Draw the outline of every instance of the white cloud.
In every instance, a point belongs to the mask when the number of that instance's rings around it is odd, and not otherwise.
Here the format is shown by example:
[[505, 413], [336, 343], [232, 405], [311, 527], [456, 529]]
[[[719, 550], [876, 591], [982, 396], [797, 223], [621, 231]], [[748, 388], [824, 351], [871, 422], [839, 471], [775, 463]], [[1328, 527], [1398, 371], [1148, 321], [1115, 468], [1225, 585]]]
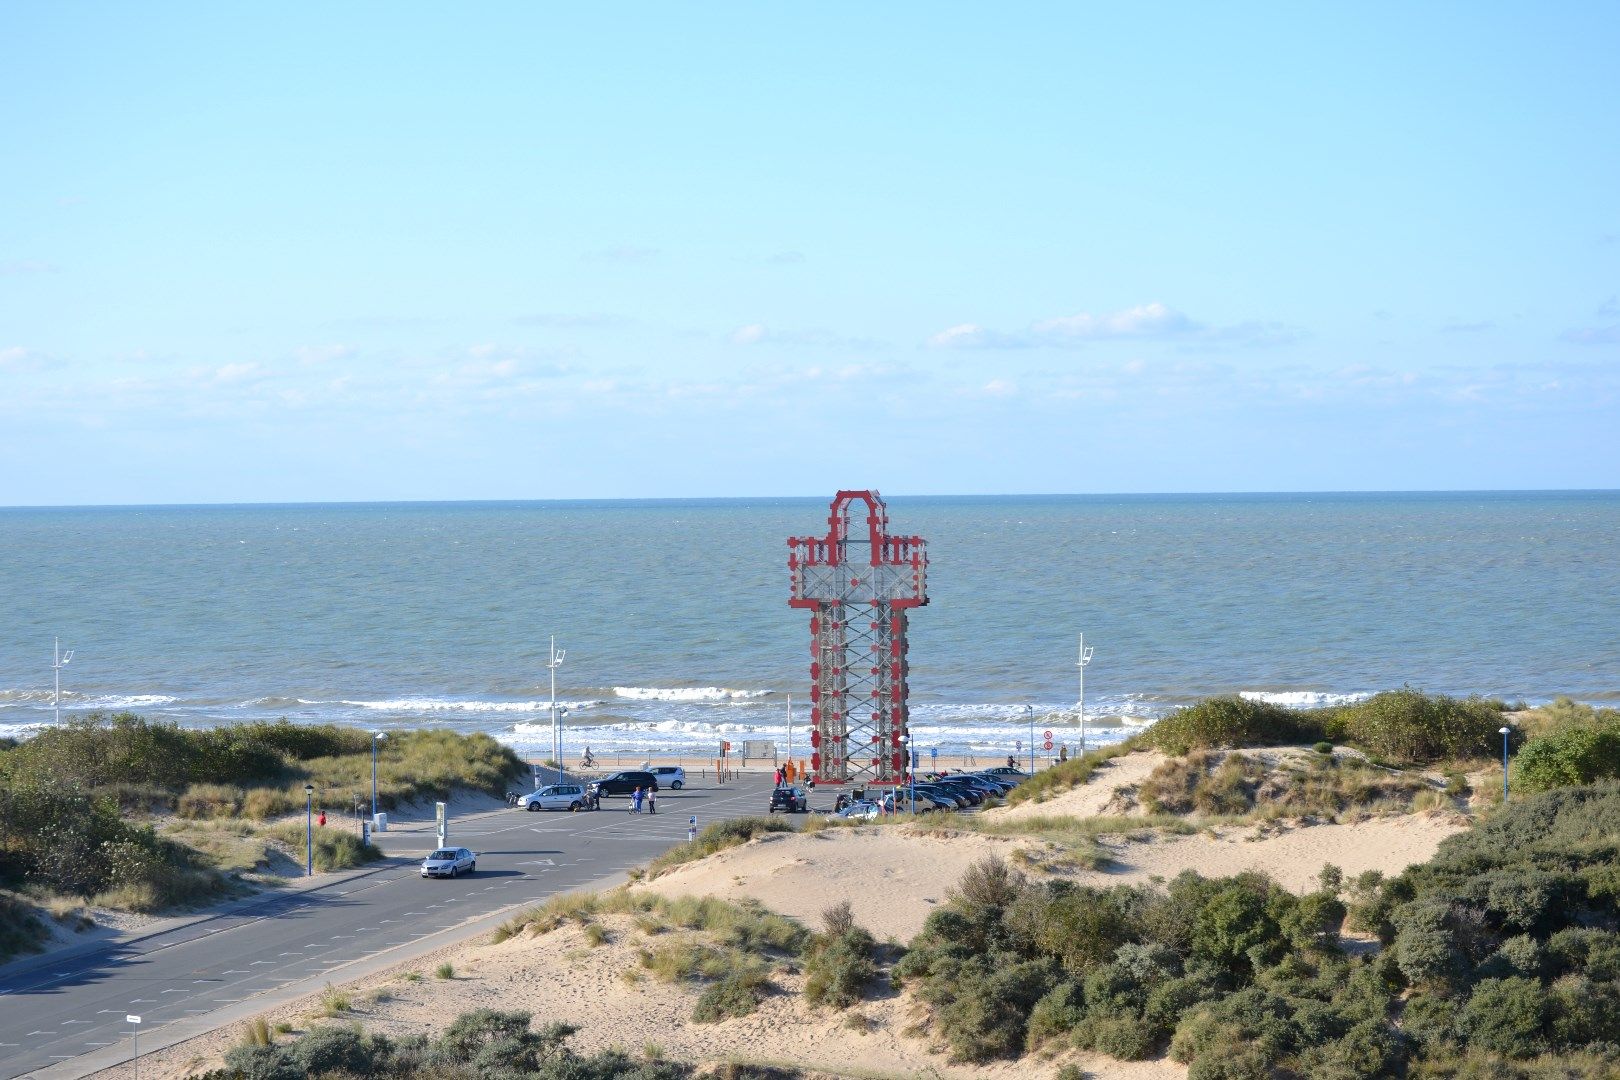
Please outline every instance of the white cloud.
[[1279, 323], [1248, 322], [1224, 326], [1206, 325], [1169, 306], [1157, 301], [1112, 312], [1068, 315], [1038, 321], [1022, 332], [1007, 333], [971, 323], [954, 326], [928, 337], [926, 344], [934, 348], [967, 349], [1002, 349], [1048, 347], [1074, 347], [1090, 343], [1137, 340], [1171, 341], [1194, 347], [1218, 347], [1226, 344], [1255, 346], [1284, 344], [1300, 339], [1302, 331]]
[[748, 345], [755, 344], [765, 339], [768, 332], [765, 326], [755, 323], [737, 328], [730, 336], [731, 343], [739, 345]]
[[1037, 322], [1031, 329], [1040, 338], [1108, 340], [1122, 338], [1167, 337], [1199, 331], [1201, 327], [1183, 314], [1158, 302], [1154, 302], [1102, 315], [1084, 313]]

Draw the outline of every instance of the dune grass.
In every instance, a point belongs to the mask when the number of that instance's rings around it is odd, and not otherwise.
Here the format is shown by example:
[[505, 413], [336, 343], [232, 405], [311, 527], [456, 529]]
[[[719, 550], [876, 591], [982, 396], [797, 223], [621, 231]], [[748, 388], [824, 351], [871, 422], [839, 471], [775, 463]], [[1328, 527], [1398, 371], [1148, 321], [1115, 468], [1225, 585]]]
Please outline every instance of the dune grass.
[[765, 834], [793, 832], [797, 830], [792, 822], [772, 817], [759, 817], [755, 816], [717, 822], [704, 828], [693, 843], [679, 844], [648, 864], [646, 875], [649, 879], [656, 877], [683, 863], [698, 860], [730, 847], [738, 846]]
[[1015, 806], [1031, 801], [1043, 802], [1057, 795], [1085, 784], [1101, 765], [1144, 746], [1142, 735], [1136, 735], [1114, 744], [1098, 748], [1042, 771], [1025, 780], [1007, 794], [1006, 805]]

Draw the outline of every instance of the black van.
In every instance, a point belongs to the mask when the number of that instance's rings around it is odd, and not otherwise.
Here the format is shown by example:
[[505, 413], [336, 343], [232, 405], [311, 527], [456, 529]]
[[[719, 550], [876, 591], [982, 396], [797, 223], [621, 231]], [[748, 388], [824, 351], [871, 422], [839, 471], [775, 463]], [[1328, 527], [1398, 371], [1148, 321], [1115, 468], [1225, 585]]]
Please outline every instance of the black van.
[[602, 797], [617, 795], [630, 795], [637, 787], [645, 791], [658, 791], [658, 780], [651, 772], [641, 771], [621, 771], [606, 776], [589, 784], [588, 789], [593, 796]]

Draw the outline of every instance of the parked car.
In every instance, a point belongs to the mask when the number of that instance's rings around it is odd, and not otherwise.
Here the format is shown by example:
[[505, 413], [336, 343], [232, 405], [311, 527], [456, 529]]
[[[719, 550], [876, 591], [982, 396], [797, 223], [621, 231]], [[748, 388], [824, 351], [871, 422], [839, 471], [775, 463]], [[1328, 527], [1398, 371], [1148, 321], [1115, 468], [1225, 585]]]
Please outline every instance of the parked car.
[[684, 786], [685, 781], [684, 768], [680, 766], [655, 766], [650, 769], [660, 785], [668, 787], [673, 790], [681, 790]]
[[984, 775], [1003, 776], [1017, 783], [1029, 778], [1030, 774], [1017, 768], [1006, 766], [1001, 766], [984, 770]]
[[806, 812], [808, 808], [808, 797], [804, 789], [795, 787], [779, 787], [772, 789], [768, 813], [773, 813], [779, 810], [786, 812]]
[[608, 775], [587, 785], [591, 794], [597, 797], [605, 797], [615, 795], [629, 795], [636, 789], [658, 791], [658, 780], [651, 771], [620, 771]]
[[420, 872], [422, 877], [458, 877], [462, 872], [471, 873], [476, 872], [476, 854], [465, 847], [438, 849], [429, 854], [422, 862]]
[[969, 779], [976, 780], [995, 789], [999, 794], [1004, 795], [1018, 785], [1014, 782], [1001, 776], [982, 774], [970, 774]]
[[971, 804], [966, 794], [958, 792], [944, 785], [933, 783], [916, 785], [918, 792], [938, 799], [945, 803], [947, 809], [958, 809], [965, 808]]
[[[921, 813], [942, 810], [956, 810], [958, 805], [955, 799], [940, 792], [930, 790], [925, 786], [919, 785], [915, 789], [916, 812]], [[903, 812], [911, 812], [913, 788], [908, 787], [897, 788], [894, 798]]]
[[965, 777], [951, 775], [934, 782], [936, 786], [966, 799], [969, 805], [978, 807], [984, 800], [984, 792], [975, 785], [969, 783]]
[[871, 820], [880, 816], [883, 812], [881, 807], [876, 803], [862, 800], [853, 803], [844, 809], [837, 812], [836, 816], [843, 819]]
[[519, 797], [515, 804], [518, 808], [533, 812], [544, 810], [578, 810], [583, 808], [587, 802], [584, 786], [579, 784], [560, 784], [547, 786]]

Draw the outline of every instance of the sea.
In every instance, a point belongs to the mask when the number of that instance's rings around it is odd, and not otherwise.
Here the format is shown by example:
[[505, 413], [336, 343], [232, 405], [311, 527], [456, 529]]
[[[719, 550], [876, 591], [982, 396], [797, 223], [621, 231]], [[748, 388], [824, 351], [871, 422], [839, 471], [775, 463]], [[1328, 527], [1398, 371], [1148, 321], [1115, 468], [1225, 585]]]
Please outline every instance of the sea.
[[[124, 710], [189, 726], [275, 719], [389, 729], [436, 727], [487, 733], [527, 754], [551, 753], [549, 644], [565, 652], [555, 677], [565, 761], [583, 752], [713, 757], [721, 740], [773, 740], [785, 750], [791, 714], [800, 748], [808, 716], [809, 614], [789, 608], [788, 536], [826, 533], [827, 498], [0, 509], [0, 734], [23, 738], [54, 721], [53, 640], [73, 652], [61, 675], [61, 716]], [[1084, 672], [1084, 720], [1091, 740], [1116, 740], [1201, 697], [1237, 693], [1298, 706], [1347, 701], [1399, 686], [1536, 703], [1561, 695], [1599, 704], [1620, 702], [1620, 492], [888, 497], [891, 531], [928, 540], [930, 604], [911, 616], [911, 719], [917, 749], [996, 755], [1027, 751], [1031, 736], [1075, 748], [1081, 726], [1079, 636], [1094, 653]]]

